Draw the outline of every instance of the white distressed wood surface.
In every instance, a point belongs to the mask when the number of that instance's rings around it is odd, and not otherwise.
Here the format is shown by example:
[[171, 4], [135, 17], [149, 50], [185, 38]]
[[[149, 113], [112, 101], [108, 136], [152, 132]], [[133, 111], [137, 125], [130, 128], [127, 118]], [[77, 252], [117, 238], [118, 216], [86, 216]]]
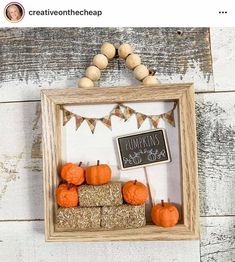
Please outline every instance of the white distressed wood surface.
[[40, 145], [41, 147], [41, 130], [40, 107], [40, 103], [31, 102], [26, 103], [14, 103], [0, 104], [0, 121], [1, 125], [0, 148], [0, 220], [7, 219], [34, 219], [43, 218], [42, 185], [42, 163]]
[[235, 34], [235, 27], [231, 28], [210, 28], [211, 42], [213, 72], [215, 89], [216, 90], [235, 90]]
[[129, 262], [151, 262], [155, 261], [164, 262], [168, 261], [171, 262], [200, 262], [199, 241], [177, 241], [173, 242], [155, 241], [148, 241], [144, 242], [138, 241], [129, 242], [81, 243], [44, 243], [44, 226], [42, 221], [31, 221], [29, 222], [0, 222], [0, 261], [9, 262], [50, 262], [79, 261], [88, 262], [92, 261], [101, 262], [107, 261], [118, 262], [122, 261]]
[[213, 217], [201, 218], [201, 237], [202, 239], [200, 244], [201, 246], [201, 261], [204, 262], [235, 262], [235, 216], [231, 216], [229, 217]]
[[215, 94], [203, 94], [197, 95], [196, 108], [197, 140], [198, 154], [199, 176], [200, 207], [201, 215], [208, 216], [235, 215], [235, 131], [235, 93], [217, 93]]
[[[40, 91], [43, 87], [51, 88], [68, 87], [73, 87], [77, 86], [78, 79], [83, 75], [86, 68], [91, 62], [95, 54], [100, 53], [100, 48], [103, 42], [108, 41], [118, 45], [124, 42], [130, 43], [134, 48], [135, 52], [141, 55], [142, 63], [151, 68], [156, 69], [158, 78], [164, 83], [194, 82], [197, 91], [213, 90], [213, 81], [209, 35], [209, 28], [39, 28], [9, 28], [0, 30], [0, 101], [22, 101], [39, 99]], [[140, 84], [134, 78], [131, 71], [127, 69], [123, 59], [115, 59], [109, 63], [108, 69], [102, 71], [101, 79], [98, 83], [97, 86], [123, 85]]]

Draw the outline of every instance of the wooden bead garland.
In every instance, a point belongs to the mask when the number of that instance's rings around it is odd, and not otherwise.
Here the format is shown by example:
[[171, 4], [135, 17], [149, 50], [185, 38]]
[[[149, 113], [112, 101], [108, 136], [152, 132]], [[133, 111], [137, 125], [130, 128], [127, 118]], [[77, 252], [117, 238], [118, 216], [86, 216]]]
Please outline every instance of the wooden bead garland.
[[156, 78], [155, 76], [148, 76], [143, 79], [143, 84], [146, 85], [152, 85], [160, 83], [159, 82]]
[[79, 81], [78, 85], [80, 86], [78, 87], [85, 88], [90, 88], [94, 87], [94, 85], [93, 81], [86, 77], [82, 77]]
[[97, 54], [93, 59], [93, 65], [94, 65], [100, 69], [103, 70], [101, 69], [105, 69], [108, 65], [108, 60], [106, 56], [102, 54]]
[[129, 69], [133, 69], [139, 65], [141, 64], [141, 60], [139, 56], [139, 55], [132, 53], [134, 54], [130, 54], [126, 59], [126, 64]]
[[134, 70], [133, 73], [134, 71], [134, 75], [136, 79], [141, 81], [142, 80], [149, 75], [149, 71], [147, 67], [141, 64], [142, 65], [137, 66]]
[[90, 66], [86, 69], [85, 74], [85, 76], [93, 81], [96, 81], [100, 79], [101, 73], [100, 69], [95, 66]]
[[133, 71], [134, 76], [137, 80], [142, 81], [144, 85], [148, 86], [158, 84], [159, 82], [151, 71], [146, 66], [141, 64], [141, 59], [138, 54], [134, 54], [131, 45], [125, 43], [121, 44], [117, 50], [116, 50], [115, 46], [110, 43], [106, 42], [101, 46], [101, 54], [97, 54], [93, 59], [92, 65], [87, 68], [85, 72], [85, 77], [82, 77], [79, 81], [78, 86], [82, 88], [90, 88], [94, 87], [93, 81], [99, 80], [101, 76], [101, 70], [105, 69], [108, 65], [108, 61], [114, 58], [117, 52], [119, 57], [125, 59], [127, 67]]
[[115, 58], [114, 57], [116, 53], [116, 50], [114, 46], [114, 45], [111, 44], [106, 42], [107, 43], [104, 43], [101, 47], [101, 53], [107, 57], [109, 59]]
[[125, 59], [128, 55], [132, 53], [133, 51], [132, 47], [128, 44], [125, 43], [121, 45], [120, 46], [118, 49], [118, 53], [119, 57], [123, 58]]

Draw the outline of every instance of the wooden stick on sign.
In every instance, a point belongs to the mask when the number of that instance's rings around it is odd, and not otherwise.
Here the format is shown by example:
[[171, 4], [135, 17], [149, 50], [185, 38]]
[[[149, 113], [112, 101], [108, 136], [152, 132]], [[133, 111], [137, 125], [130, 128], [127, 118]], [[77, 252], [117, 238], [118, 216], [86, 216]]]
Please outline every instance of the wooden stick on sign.
[[149, 197], [151, 206], [153, 206], [154, 202], [153, 203], [152, 193], [151, 186], [149, 182], [148, 175], [146, 167], [144, 167], [145, 176], [147, 185], [149, 192]]

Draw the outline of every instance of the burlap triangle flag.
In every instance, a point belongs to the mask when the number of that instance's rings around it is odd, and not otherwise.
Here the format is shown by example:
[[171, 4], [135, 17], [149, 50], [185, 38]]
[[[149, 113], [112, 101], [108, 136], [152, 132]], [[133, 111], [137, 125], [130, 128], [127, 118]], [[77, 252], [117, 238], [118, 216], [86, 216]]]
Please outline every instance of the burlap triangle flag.
[[114, 115], [123, 119], [124, 119], [124, 116], [121, 109], [119, 104], [117, 105], [116, 105], [114, 109], [111, 111], [110, 115]]
[[161, 117], [158, 115], [154, 115], [156, 116], [150, 116], [150, 119], [152, 124], [154, 128], [157, 128]]
[[137, 112], [136, 113], [137, 123], [138, 129], [139, 129], [147, 117], [147, 116], [141, 113]]
[[125, 106], [124, 113], [125, 122], [126, 121], [131, 117], [134, 112], [135, 114], [135, 110], [132, 109], [132, 108]]
[[175, 127], [175, 126], [174, 111], [172, 110], [168, 112], [161, 115], [162, 118], [167, 122], [174, 127]]
[[75, 116], [76, 122], [76, 130], [79, 128], [84, 120], [84, 118], [78, 115]]
[[67, 125], [65, 124], [75, 115], [71, 112], [70, 112], [63, 108], [63, 126]]
[[97, 120], [93, 118], [86, 118], [86, 120], [90, 129], [92, 133], [93, 135], [95, 130], [96, 124], [96, 122]]
[[101, 122], [105, 125], [111, 130], [112, 130], [111, 117], [111, 115], [107, 115], [109, 116], [106, 116], [100, 119]]

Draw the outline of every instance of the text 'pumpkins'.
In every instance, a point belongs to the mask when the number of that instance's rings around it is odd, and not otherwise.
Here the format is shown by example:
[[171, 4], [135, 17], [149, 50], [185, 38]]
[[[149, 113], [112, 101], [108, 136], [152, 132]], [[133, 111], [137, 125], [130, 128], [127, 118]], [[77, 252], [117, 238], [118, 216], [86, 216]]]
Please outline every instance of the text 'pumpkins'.
[[85, 179], [84, 170], [81, 166], [82, 162], [80, 162], [79, 165], [74, 164], [72, 163], [68, 163], [63, 166], [61, 171], [61, 175], [62, 179], [66, 180], [69, 183], [71, 183], [75, 185], [81, 185], [84, 181]]
[[161, 202], [162, 203], [157, 204], [152, 207], [151, 213], [151, 217], [154, 224], [164, 227], [171, 227], [175, 226], [178, 222], [179, 218], [179, 213], [176, 207], [173, 205], [169, 203], [164, 203], [163, 199]]
[[149, 195], [148, 189], [143, 183], [136, 181], [138, 180], [133, 181], [129, 181], [125, 183], [122, 190], [124, 199], [128, 204], [135, 205], [139, 205], [144, 204], [147, 199]]
[[57, 189], [56, 192], [56, 196], [57, 204], [62, 207], [76, 207], [78, 204], [78, 193], [77, 188], [75, 185], [71, 184], [60, 184]]
[[111, 179], [111, 168], [106, 164], [100, 164], [98, 159], [97, 164], [97, 165], [87, 167], [86, 172], [86, 180], [87, 184], [94, 185], [100, 185], [108, 183]]

